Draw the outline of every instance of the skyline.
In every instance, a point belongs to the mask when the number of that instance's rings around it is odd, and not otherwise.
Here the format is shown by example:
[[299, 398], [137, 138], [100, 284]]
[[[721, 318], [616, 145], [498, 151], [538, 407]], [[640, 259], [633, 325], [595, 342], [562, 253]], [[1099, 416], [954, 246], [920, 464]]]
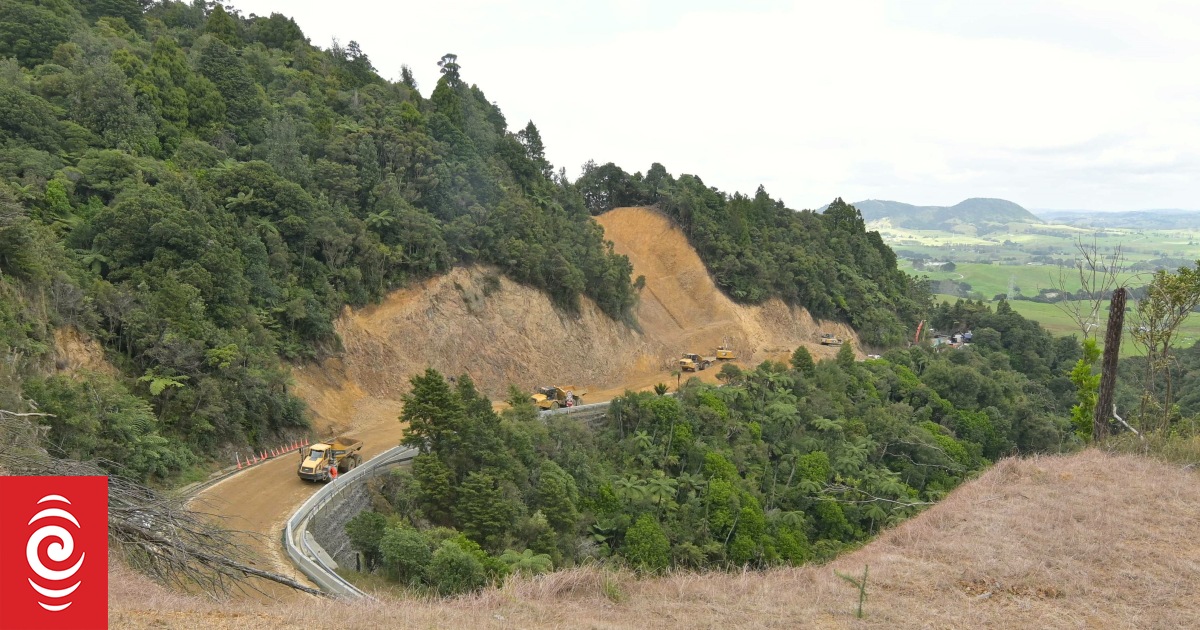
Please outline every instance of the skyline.
[[436, 62], [446, 53], [457, 54], [463, 77], [500, 106], [513, 132], [532, 119], [544, 139], [548, 159], [575, 180], [584, 161], [613, 162], [632, 174], [660, 161], [673, 175], [692, 173], [721, 190], [751, 194], [760, 185], [794, 209], [816, 208], [833, 200], [887, 199], [919, 205], [951, 205], [970, 197], [1001, 197], [1031, 209], [1136, 210], [1154, 208], [1200, 209], [1200, 47], [1192, 35], [1200, 24], [1200, 5], [1167, 1], [1136, 4], [1066, 0], [960, 4], [936, 0], [909, 2], [877, 0], [848, 5], [761, 0], [727, 8], [723, 2], [664, 2], [646, 6], [627, 0], [563, 3], [540, 0], [512, 5], [486, 0], [462, 0], [451, 13], [433, 6], [398, 6], [364, 0], [344, 0], [335, 7], [315, 0], [239, 0], [232, 5], [244, 15], [280, 13], [294, 18], [314, 46], [357, 41], [384, 79], [398, 80], [402, 63], [410, 66], [425, 97], [439, 78]]

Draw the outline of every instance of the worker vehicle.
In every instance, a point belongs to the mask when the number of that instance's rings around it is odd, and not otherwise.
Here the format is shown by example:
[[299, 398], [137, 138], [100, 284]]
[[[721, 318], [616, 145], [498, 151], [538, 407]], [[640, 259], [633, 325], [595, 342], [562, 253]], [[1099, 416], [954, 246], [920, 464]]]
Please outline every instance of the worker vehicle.
[[311, 481], [330, 481], [330, 468], [336, 468], [338, 474], [344, 473], [358, 466], [362, 460], [361, 450], [363, 445], [361, 440], [345, 436], [341, 436], [330, 442], [315, 443], [300, 449], [301, 461], [298, 467], [298, 474], [300, 478]]
[[831, 333], [821, 333], [820, 344], [823, 345], [837, 346], [843, 344], [843, 340], [836, 336]]
[[572, 387], [550, 386], [542, 386], [537, 388], [530, 400], [541, 410], [550, 410], [562, 407], [573, 407], [583, 404], [582, 400], [586, 392], [575, 392]]
[[682, 357], [679, 361], [679, 367], [681, 371], [702, 371], [714, 363], [716, 359], [715, 357], [703, 357], [694, 353], [684, 353]]
[[717, 347], [716, 354], [716, 358], [718, 361], [727, 360], [732, 360], [737, 358], [736, 353], [727, 339], [724, 339], [721, 345]]

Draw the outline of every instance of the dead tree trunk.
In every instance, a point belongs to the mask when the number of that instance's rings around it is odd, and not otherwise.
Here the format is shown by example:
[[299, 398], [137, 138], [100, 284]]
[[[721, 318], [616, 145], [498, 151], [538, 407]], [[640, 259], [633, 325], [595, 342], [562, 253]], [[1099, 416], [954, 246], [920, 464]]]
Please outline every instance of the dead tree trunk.
[[1127, 292], [1125, 288], [1118, 288], [1113, 291], [1109, 312], [1102, 363], [1100, 384], [1093, 425], [1093, 442], [1100, 443], [1107, 437], [1109, 425], [1113, 411], [1112, 403], [1116, 380], [1120, 344], [1122, 336]]

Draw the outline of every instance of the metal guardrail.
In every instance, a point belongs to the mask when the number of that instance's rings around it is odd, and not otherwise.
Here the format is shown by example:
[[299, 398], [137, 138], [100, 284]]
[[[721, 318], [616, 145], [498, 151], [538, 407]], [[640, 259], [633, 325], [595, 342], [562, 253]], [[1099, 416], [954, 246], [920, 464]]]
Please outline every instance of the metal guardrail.
[[286, 552], [295, 566], [325, 592], [345, 597], [358, 598], [370, 597], [340, 576], [313, 550], [306, 537], [307, 527], [313, 516], [327, 505], [331, 500], [360, 480], [374, 476], [379, 469], [409, 461], [416, 457], [419, 450], [405, 447], [395, 447], [369, 460], [364, 464], [338, 477], [337, 481], [328, 483], [309, 498], [288, 520], [283, 533], [283, 544]]
[[[308, 524], [316, 514], [338, 495], [360, 481], [373, 476], [381, 468], [411, 461], [420, 453], [416, 448], [395, 447], [369, 460], [364, 464], [338, 477], [336, 482], [328, 483], [306, 500], [287, 522], [283, 534], [283, 544], [287, 554], [297, 568], [314, 582], [322, 591], [343, 597], [364, 598], [370, 597], [336, 573], [312, 547], [306, 536]], [[582, 415], [581, 420], [605, 413], [610, 402], [603, 402], [540, 412], [540, 416], [563, 415]]]
[[567, 407], [563, 407], [556, 409], [546, 410], [540, 411], [541, 416], [582, 414], [589, 415], [605, 411], [611, 402], [597, 403]]

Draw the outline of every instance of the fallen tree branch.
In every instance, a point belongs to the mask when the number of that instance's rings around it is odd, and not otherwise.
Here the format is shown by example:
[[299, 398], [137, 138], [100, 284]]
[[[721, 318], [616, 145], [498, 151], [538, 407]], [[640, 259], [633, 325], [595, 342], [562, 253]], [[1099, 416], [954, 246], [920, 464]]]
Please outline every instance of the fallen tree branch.
[[121, 467], [112, 462], [98, 461], [83, 462], [51, 457], [38, 444], [37, 431], [27, 416], [8, 412], [0, 415], [0, 442], [9, 446], [0, 450], [0, 468], [14, 475], [47, 476], [107, 476], [109, 489], [109, 540], [131, 567], [168, 585], [187, 591], [199, 590], [211, 596], [249, 589], [266, 594], [251, 578], [268, 580], [305, 593], [324, 596], [321, 591], [300, 583], [288, 576], [253, 567], [256, 560], [245, 545], [244, 537], [259, 535], [216, 526], [210, 516], [184, 507], [185, 497], [174, 497], [126, 478], [108, 473]]
[[934, 502], [914, 501], [907, 502], [873, 495], [858, 488], [854, 488], [843, 484], [826, 484], [825, 493], [834, 494], [856, 493], [869, 498], [865, 500], [837, 499], [837, 502], [848, 504], [866, 504], [878, 502], [885, 502], [905, 507], [909, 507], [929, 505], [934, 505]]

